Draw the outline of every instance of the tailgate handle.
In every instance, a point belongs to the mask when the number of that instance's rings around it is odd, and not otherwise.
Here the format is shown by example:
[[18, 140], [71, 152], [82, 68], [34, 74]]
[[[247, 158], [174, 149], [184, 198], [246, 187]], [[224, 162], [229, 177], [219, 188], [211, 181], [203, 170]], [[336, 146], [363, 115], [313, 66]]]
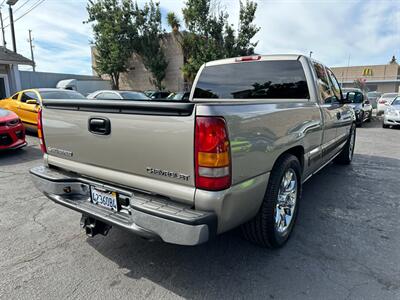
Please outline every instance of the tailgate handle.
[[88, 129], [91, 133], [101, 135], [106, 135], [110, 134], [111, 130], [111, 124], [109, 119], [108, 118], [100, 117], [91, 117], [88, 122]]

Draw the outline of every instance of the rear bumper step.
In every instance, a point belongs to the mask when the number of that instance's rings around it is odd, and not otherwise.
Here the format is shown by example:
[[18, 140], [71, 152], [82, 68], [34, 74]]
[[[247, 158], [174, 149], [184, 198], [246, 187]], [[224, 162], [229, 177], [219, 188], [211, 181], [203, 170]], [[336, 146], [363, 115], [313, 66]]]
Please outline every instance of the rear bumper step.
[[[196, 245], [206, 242], [216, 234], [217, 226], [217, 218], [214, 213], [194, 210], [187, 206], [173, 202], [162, 197], [119, 187], [79, 177], [73, 174], [43, 166], [30, 169], [34, 185], [49, 198], [57, 203], [108, 224], [122, 228], [147, 238], [159, 238], [165, 242], [183, 245]], [[93, 204], [90, 200], [90, 186], [100, 187], [110, 191], [116, 191], [124, 203], [117, 212]]]

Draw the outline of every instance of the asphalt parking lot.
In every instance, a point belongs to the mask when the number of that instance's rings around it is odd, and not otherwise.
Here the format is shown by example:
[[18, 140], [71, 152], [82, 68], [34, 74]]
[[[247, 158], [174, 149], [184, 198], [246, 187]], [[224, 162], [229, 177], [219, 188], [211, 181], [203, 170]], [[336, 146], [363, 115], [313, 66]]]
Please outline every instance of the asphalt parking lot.
[[358, 130], [354, 161], [351, 166], [330, 165], [305, 184], [298, 222], [291, 240], [283, 249], [275, 251], [259, 248], [243, 240], [236, 231], [225, 234], [206, 244], [195, 247], [184, 247], [148, 241], [115, 228], [105, 237], [86, 238], [79, 225], [80, 215], [53, 203], [38, 192], [30, 181], [28, 170], [42, 162], [37, 140], [33, 136], [28, 137], [29, 146], [20, 151], [0, 154], [0, 299], [74, 299], [79, 298], [106, 299], [133, 298], [138, 299], [203, 298], [324, 299], [400, 299], [400, 129], [382, 129], [380, 121], [375, 121]]

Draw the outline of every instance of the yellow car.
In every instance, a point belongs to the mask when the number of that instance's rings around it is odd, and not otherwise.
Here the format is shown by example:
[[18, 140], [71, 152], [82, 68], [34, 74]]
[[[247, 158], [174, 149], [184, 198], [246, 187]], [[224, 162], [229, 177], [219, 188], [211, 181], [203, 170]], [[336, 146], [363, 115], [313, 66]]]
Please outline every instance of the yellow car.
[[39, 110], [41, 101], [44, 99], [86, 99], [84, 96], [75, 91], [52, 88], [40, 88], [38, 89], [29, 89], [21, 91], [16, 93], [11, 97], [0, 100], [0, 107], [14, 112], [18, 115], [22, 122], [29, 128], [35, 129], [37, 126], [37, 114]]

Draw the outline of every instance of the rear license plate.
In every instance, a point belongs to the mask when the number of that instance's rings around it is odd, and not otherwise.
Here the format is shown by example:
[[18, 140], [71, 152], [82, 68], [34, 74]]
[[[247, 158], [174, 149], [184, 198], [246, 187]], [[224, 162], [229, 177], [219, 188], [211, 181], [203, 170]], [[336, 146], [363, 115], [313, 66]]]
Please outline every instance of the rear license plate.
[[117, 211], [117, 194], [118, 193], [114, 192], [103, 191], [91, 186], [91, 199], [93, 203], [112, 210]]

